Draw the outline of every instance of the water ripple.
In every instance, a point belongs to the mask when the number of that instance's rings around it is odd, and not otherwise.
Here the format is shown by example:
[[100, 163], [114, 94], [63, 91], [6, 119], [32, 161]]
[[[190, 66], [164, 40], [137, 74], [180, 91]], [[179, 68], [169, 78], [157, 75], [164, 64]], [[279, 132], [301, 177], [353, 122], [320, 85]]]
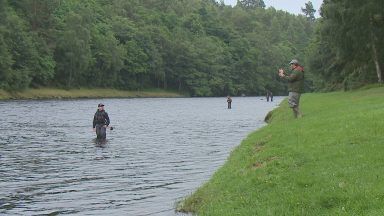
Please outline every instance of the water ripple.
[[182, 215], [174, 212], [175, 203], [192, 192], [212, 175], [216, 169], [222, 165], [233, 148], [251, 131], [262, 126], [265, 114], [280, 102], [281, 97], [271, 104], [254, 97], [233, 98], [233, 110], [226, 110], [226, 98], [151, 99], [103, 99], [115, 130], [108, 132], [108, 140], [104, 143], [95, 141], [91, 122], [99, 100], [33, 101], [14, 101], [0, 102], [3, 111], [6, 115], [5, 121], [0, 124], [0, 175], [0, 215], [132, 215], [136, 216], [153, 215], [157, 216]]

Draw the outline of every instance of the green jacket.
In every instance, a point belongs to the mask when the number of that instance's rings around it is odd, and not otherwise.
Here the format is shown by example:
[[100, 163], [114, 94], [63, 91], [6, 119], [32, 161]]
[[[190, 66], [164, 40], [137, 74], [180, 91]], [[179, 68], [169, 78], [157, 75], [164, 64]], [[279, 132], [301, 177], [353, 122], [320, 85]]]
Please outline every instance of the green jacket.
[[287, 75], [283, 78], [286, 79], [288, 82], [288, 91], [291, 92], [303, 93], [304, 91], [304, 68], [300, 66], [297, 66], [295, 69], [291, 70], [290, 74]]

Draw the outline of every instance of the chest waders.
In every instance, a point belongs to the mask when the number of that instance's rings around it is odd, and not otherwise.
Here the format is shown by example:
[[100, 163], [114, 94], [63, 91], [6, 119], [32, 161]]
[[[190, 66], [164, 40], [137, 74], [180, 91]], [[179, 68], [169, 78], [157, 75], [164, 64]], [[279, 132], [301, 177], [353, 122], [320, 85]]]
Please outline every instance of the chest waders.
[[107, 114], [108, 113], [102, 112], [98, 112], [95, 114], [94, 121], [96, 131], [97, 139], [106, 139], [106, 127], [109, 123], [109, 118]]
[[97, 139], [106, 139], [106, 127], [103, 127], [106, 125], [101, 124], [97, 124], [96, 127], [96, 131]]

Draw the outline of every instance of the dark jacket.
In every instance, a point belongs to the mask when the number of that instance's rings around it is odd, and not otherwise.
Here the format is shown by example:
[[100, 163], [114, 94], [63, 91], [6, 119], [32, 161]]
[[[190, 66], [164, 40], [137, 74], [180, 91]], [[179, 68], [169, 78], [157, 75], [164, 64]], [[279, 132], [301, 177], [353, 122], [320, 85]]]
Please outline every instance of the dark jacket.
[[284, 77], [288, 82], [288, 91], [291, 92], [303, 93], [304, 89], [304, 68], [300, 66], [298, 66], [292, 70], [290, 74]]
[[107, 127], [110, 123], [110, 120], [108, 114], [103, 110], [101, 111], [97, 110], [94, 116], [93, 123], [93, 128], [95, 128], [97, 124], [98, 125], [107, 125]]

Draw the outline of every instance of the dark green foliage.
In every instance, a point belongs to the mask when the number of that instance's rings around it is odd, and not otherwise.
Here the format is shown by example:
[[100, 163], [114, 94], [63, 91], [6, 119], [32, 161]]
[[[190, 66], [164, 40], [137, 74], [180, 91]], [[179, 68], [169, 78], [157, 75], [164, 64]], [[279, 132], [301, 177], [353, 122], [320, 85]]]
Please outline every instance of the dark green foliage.
[[243, 8], [249, 9], [260, 8], [265, 8], [266, 5], [265, 4], [263, 0], [238, 0], [237, 3], [237, 5]]
[[302, 16], [296, 16], [271, 8], [266, 10], [263, 0], [239, 1], [239, 7], [230, 7], [212, 0], [88, 0], [84, 1], [72, 0], [22, 0], [18, 1], [0, 0], [0, 67], [0, 89], [20, 89], [29, 87], [50, 86], [71, 88], [82, 87], [102, 87], [126, 89], [161, 88], [188, 92], [194, 96], [249, 95], [264, 95], [266, 87], [276, 94], [285, 93], [285, 85], [276, 78], [277, 68], [284, 66], [293, 58], [305, 59], [305, 50], [313, 34], [313, 25]]
[[0, 88], [6, 88], [8, 87], [8, 83], [9, 77], [12, 71], [12, 66], [13, 62], [10, 50], [9, 49], [3, 36], [3, 35], [5, 31], [3, 28], [0, 28]]
[[316, 87], [330, 90], [343, 88], [347, 90], [369, 83], [382, 82], [382, 72], [384, 64], [384, 44], [382, 38], [384, 38], [384, 12], [383, 10], [384, 2], [380, 0], [369, 0], [365, 1], [349, 0], [326, 0], [323, 4], [321, 10], [322, 17], [319, 21], [319, 26], [316, 36], [308, 50], [310, 71], [314, 73]]
[[1, 18], [0, 23], [0, 66], [1, 70], [0, 75], [0, 87], [8, 90], [21, 89], [26, 88], [31, 85], [44, 85], [53, 77], [55, 64], [50, 55], [45, 41], [38, 37], [36, 32], [29, 33], [29, 24], [24, 20], [19, 17], [15, 10], [14, 10], [8, 5], [6, 1], [0, 1], [1, 8], [0, 13]]

